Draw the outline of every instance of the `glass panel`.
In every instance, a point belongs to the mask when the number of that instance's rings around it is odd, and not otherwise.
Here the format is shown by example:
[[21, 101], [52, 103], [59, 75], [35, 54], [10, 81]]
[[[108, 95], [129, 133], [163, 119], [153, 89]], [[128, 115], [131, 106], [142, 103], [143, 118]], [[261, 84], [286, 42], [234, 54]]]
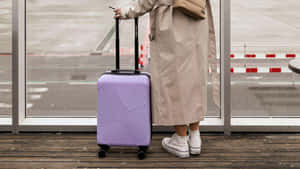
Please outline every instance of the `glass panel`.
[[[97, 104], [96, 81], [104, 71], [114, 69], [115, 60], [114, 56], [115, 40], [113, 15], [112, 10], [107, 7], [111, 5], [115, 7], [125, 5], [131, 2], [131, 0], [114, 0], [110, 1], [104, 0], [71, 0], [53, 0], [49, 1], [41, 0], [27, 0], [27, 42], [27, 101], [28, 107], [26, 117], [96, 117]], [[122, 19], [120, 27], [121, 59], [121, 68], [128, 69], [132, 69], [134, 64], [134, 25], [132, 20], [124, 21]], [[140, 65], [143, 71], [149, 71], [148, 59], [150, 58], [148, 37], [149, 29], [149, 16], [145, 15], [139, 19], [139, 30], [140, 56], [143, 66]], [[216, 30], [219, 30], [219, 0], [213, 0], [214, 13]], [[220, 116], [219, 110], [216, 110], [211, 99], [208, 100], [209, 116]], [[219, 32], [217, 31], [217, 37], [219, 37]]]
[[11, 77], [12, 73], [11, 68], [12, 56], [11, 58], [12, 44], [12, 1], [10, 0], [1, 0], [0, 3], [0, 118], [3, 117], [11, 117], [11, 108], [12, 102], [11, 93]]
[[[89, 0], [53, 0], [49, 1], [41, 0], [28, 0], [26, 12], [27, 16], [27, 54], [26, 58], [27, 62], [27, 117], [95, 117], [97, 108], [97, 94], [96, 81], [104, 71], [109, 70], [114, 68], [114, 23], [112, 10], [107, 6], [118, 6], [127, 3], [123, 1]], [[122, 66], [126, 67], [126, 64], [133, 62], [127, 58], [132, 58], [133, 36], [133, 24], [127, 23], [121, 26], [121, 45], [122, 47], [121, 52], [122, 56], [121, 60]], [[130, 30], [129, 33], [126, 29]]]
[[[210, 0], [212, 8], [212, 12], [214, 21], [214, 27], [216, 35], [216, 37], [217, 61], [218, 64], [217, 69], [220, 70], [220, 31], [220, 0]], [[208, 111], [206, 115], [206, 116], [211, 117], [221, 117], [220, 109], [215, 105], [213, 100], [212, 93], [211, 76], [209, 76], [208, 95]], [[219, 75], [218, 77], [220, 77]], [[220, 101], [220, 98], [219, 99]]]
[[235, 117], [291, 117], [300, 116], [300, 76], [290, 71], [288, 65], [290, 60], [300, 57], [300, 15], [299, 11], [300, 3], [296, 0], [277, 1], [269, 0], [252, 0], [247, 2], [240, 0], [231, 0], [232, 18], [232, 53], [231, 58], [232, 70], [232, 115]]

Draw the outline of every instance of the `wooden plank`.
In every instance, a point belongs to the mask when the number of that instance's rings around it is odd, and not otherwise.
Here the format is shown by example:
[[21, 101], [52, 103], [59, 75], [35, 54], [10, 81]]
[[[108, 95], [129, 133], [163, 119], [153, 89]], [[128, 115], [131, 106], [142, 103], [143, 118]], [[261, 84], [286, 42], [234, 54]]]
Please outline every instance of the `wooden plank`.
[[164, 161], [158, 163], [148, 162], [143, 161], [127, 162], [116, 163], [106, 162], [79, 162], [75, 163], [71, 162], [70, 163], [66, 162], [55, 162], [57, 163], [39, 162], [34, 161], [29, 164], [22, 162], [17, 162], [13, 163], [7, 162], [1, 162], [1, 166], [8, 168], [102, 168], [100, 169], [107, 168], [180, 168], [180, 169], [188, 167], [189, 168], [244, 168], [253, 168], [257, 169], [268, 168], [276, 169], [289, 168], [299, 168], [300, 166], [299, 162], [291, 164], [290, 163], [266, 161], [264, 162], [260, 161], [254, 162], [253, 161], [249, 162], [245, 161], [237, 162], [224, 162], [222, 161], [217, 163], [207, 162], [162, 162]]
[[221, 135], [202, 135], [203, 145], [201, 156], [193, 156], [187, 159], [179, 159], [165, 152], [161, 147], [161, 139], [166, 136], [170, 136], [170, 134], [155, 134], [146, 160], [141, 161], [136, 158], [136, 148], [120, 147], [112, 147], [106, 158], [102, 159], [98, 159], [97, 154], [98, 149], [95, 133], [65, 133], [61, 134], [49, 133], [23, 133], [19, 135], [5, 134], [0, 134], [0, 168], [102, 168], [191, 168], [300, 168], [300, 135], [287, 134], [283, 135], [261, 135], [263, 134], [235, 135], [229, 137]]

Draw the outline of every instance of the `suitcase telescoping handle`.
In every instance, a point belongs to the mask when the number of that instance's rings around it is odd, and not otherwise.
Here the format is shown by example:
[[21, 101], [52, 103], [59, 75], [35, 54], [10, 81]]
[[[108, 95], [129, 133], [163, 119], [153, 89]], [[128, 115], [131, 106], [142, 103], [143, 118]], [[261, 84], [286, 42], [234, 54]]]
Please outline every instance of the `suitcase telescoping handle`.
[[[119, 18], [116, 18], [116, 42], [115, 46], [116, 46], [115, 50], [116, 56], [116, 70], [114, 70], [111, 72], [117, 73], [121, 73], [122, 70], [120, 70], [120, 50], [119, 27]], [[141, 72], [138, 70], [139, 64], [138, 66], [139, 47], [138, 30], [138, 18], [133, 19], [135, 20], [135, 68], [133, 72], [134, 74], [138, 74]], [[126, 72], [129, 72], [129, 70], [126, 70]]]

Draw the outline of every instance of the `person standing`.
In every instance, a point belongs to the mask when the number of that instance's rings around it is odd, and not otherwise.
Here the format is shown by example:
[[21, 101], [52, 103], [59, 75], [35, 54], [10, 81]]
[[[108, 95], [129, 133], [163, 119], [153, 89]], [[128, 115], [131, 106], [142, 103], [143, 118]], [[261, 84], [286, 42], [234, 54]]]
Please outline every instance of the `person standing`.
[[[187, 158], [192, 154], [196, 155], [201, 153], [201, 141], [199, 127], [200, 121], [204, 120], [204, 116], [207, 111], [207, 100], [208, 62], [209, 58], [215, 58], [216, 53], [215, 40], [215, 34], [213, 26], [213, 19], [210, 1], [207, 0], [206, 10], [207, 16], [205, 19], [196, 20], [186, 15], [178, 9], [173, 8], [174, 0], [136, 0], [129, 6], [115, 9], [115, 18], [126, 19], [134, 18], [143, 15], [148, 12], [150, 13], [150, 27], [151, 31], [149, 36], [150, 42], [151, 64], [152, 108], [153, 123], [162, 126], [174, 126], [176, 131], [171, 137], [162, 138], [162, 147], [170, 153], [182, 158]], [[189, 136], [186, 134], [189, 127]]]

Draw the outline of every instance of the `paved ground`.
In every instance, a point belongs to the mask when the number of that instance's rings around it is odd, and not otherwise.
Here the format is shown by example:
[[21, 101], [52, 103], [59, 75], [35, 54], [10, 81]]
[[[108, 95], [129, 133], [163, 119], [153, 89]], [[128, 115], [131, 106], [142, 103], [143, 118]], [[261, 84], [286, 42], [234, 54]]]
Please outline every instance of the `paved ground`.
[[[113, 29], [114, 23], [109, 5], [116, 6], [126, 4], [130, 1], [112, 0], [53, 0], [49, 1], [35, 0], [27, 0], [27, 49], [28, 109], [28, 116], [96, 116], [96, 90], [95, 81], [103, 71], [111, 69], [114, 63], [114, 38]], [[300, 4], [297, 0], [288, 0], [284, 2], [268, 0], [253, 0], [247, 4], [240, 0], [232, 0], [232, 52], [241, 54], [250, 53], [300, 53], [300, 23], [298, 22], [300, 15], [298, 11]], [[299, 116], [300, 77], [292, 73], [262, 73], [242, 74], [232, 74], [232, 104], [234, 116]], [[11, 110], [11, 86], [8, 82], [11, 78], [11, 58], [9, 54], [11, 50], [11, 0], [0, 0], [0, 54], [0, 102], [0, 115], [9, 115]], [[133, 63], [132, 51], [133, 45], [133, 28], [132, 21], [123, 21], [121, 25], [121, 43], [123, 56], [121, 61], [127, 69]], [[285, 67], [290, 59], [236, 59], [232, 61], [232, 67], [270, 67], [274, 66]], [[140, 44], [144, 44], [147, 30], [148, 15], [140, 18]], [[211, 0], [214, 8], [216, 31], [219, 29], [219, 4], [217, 0]], [[208, 116], [220, 116], [213, 103], [209, 92], [209, 109]], [[148, 65], [144, 70], [149, 71]], [[216, 38], [219, 38], [218, 30]]]

